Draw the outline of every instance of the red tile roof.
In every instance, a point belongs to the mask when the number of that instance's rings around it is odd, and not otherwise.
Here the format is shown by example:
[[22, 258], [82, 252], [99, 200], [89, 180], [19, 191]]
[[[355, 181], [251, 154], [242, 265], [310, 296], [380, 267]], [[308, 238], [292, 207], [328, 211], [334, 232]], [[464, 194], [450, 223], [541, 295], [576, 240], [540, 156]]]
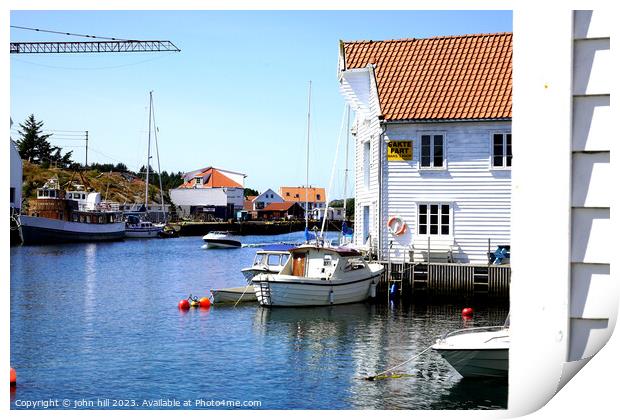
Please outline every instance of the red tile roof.
[[[306, 199], [306, 187], [280, 187], [279, 194], [284, 200], [288, 201], [303, 202], [305, 203]], [[317, 202], [324, 202], [326, 197], [324, 188], [314, 187], [308, 187], [307, 190], [307, 201], [312, 203]]]
[[512, 101], [512, 33], [497, 33], [456, 36], [379, 41], [359, 41], [343, 43], [346, 69], [361, 68], [374, 64], [381, 110], [385, 120], [469, 119], [511, 119]]
[[215, 168], [209, 168], [203, 172], [195, 175], [193, 178], [183, 184], [179, 188], [193, 188], [196, 186], [196, 182], [195, 178], [199, 177], [203, 178], [203, 185], [199, 188], [243, 188], [240, 184], [234, 181]]
[[296, 204], [295, 202], [288, 202], [284, 201], [286, 202], [276, 203], [271, 203], [267, 205], [264, 209], [258, 211], [285, 211], [289, 210], [292, 206]]

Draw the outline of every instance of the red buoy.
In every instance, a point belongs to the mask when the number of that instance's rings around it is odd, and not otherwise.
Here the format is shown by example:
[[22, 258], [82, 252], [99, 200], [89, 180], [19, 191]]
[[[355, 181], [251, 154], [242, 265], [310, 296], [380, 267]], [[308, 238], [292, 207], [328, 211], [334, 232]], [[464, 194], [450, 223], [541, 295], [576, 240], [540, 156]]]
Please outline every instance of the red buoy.
[[178, 303], [178, 308], [181, 310], [189, 310], [190, 308], [190, 304], [188, 300], [184, 299]]
[[10, 385], [15, 385], [16, 383], [16, 373], [15, 369], [11, 367], [10, 370]]
[[205, 309], [206, 309], [210, 308], [211, 304], [210, 299], [206, 297], [202, 297], [199, 302], [200, 304], [200, 308]]
[[467, 307], [462, 310], [462, 316], [466, 318], [470, 318], [473, 317], [473, 313], [474, 313], [473, 309], [471, 307]]

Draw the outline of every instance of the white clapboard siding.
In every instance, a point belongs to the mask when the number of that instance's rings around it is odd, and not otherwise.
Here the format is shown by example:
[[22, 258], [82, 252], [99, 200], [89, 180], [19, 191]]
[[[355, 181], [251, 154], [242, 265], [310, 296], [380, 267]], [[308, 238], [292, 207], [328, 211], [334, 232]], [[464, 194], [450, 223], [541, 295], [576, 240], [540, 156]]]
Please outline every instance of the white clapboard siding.
[[[381, 130], [378, 117], [380, 110], [372, 69], [357, 69], [344, 72], [341, 79], [341, 92], [351, 106], [355, 113], [354, 129], [356, 133], [355, 138], [355, 213], [356, 227], [354, 231], [354, 243], [362, 245], [364, 241], [362, 224], [364, 207], [368, 206], [370, 211], [369, 226], [368, 230], [374, 243], [378, 240], [379, 228], [378, 202], [379, 198], [378, 166], [379, 140]], [[365, 142], [370, 142], [370, 173], [368, 186], [364, 181], [364, 146]]]
[[[511, 187], [511, 170], [491, 170], [490, 163], [491, 134], [510, 132], [510, 121], [497, 122], [466, 122], [435, 124], [389, 124], [385, 140], [413, 140], [413, 159], [409, 161], [384, 161], [384, 187], [386, 202], [384, 217], [385, 223], [390, 216], [401, 216], [409, 227], [408, 234], [397, 237], [390, 235], [384, 223], [382, 236], [384, 250], [392, 241], [391, 257], [399, 259], [412, 243], [424, 243], [427, 236], [417, 235], [417, 204], [427, 202], [452, 203], [452, 234], [448, 239], [441, 236], [431, 236], [431, 245], [449, 240], [453, 243], [453, 255], [455, 260], [462, 262], [486, 263], [490, 238], [492, 252], [499, 245], [510, 245]], [[420, 153], [419, 144], [420, 135], [429, 131], [443, 132], [446, 137], [447, 170], [418, 170]]]
[[612, 229], [610, 217], [610, 205], [613, 197], [609, 190], [614, 186], [610, 162], [610, 152], [614, 138], [610, 101], [611, 83], [610, 42], [609, 33], [611, 26], [608, 15], [600, 11], [575, 11], [573, 17], [573, 99], [571, 152], [571, 225], [570, 320], [569, 361], [577, 361], [594, 355], [605, 344], [615, 325], [618, 305], [617, 285], [610, 276], [610, 264], [614, 248], [609, 240]]

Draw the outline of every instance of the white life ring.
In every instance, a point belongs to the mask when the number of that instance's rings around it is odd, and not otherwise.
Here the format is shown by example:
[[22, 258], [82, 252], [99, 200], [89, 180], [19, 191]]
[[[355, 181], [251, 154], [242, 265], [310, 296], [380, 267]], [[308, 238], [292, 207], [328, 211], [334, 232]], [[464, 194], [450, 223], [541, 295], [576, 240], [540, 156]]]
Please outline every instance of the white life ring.
[[387, 223], [388, 230], [394, 235], [397, 236], [404, 234], [407, 228], [407, 226], [403, 219], [399, 216], [393, 216], [391, 217], [390, 217]]

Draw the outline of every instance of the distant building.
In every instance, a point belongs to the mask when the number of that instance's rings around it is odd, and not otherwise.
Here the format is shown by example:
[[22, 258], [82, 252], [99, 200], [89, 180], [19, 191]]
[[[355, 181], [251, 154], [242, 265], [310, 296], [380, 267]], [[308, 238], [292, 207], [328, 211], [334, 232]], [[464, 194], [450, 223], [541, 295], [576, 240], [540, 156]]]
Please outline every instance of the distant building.
[[305, 217], [305, 213], [304, 210], [299, 203], [293, 202], [280, 202], [278, 203], [270, 203], [263, 209], [257, 210], [255, 219], [260, 220], [287, 219], [301, 219]]
[[285, 200], [278, 194], [271, 189], [268, 189], [262, 193], [258, 196], [248, 197], [248, 200], [251, 200], [252, 204], [252, 210], [256, 211], [257, 210], [262, 210], [267, 206], [272, 203], [283, 203]]
[[177, 214], [181, 217], [189, 217], [200, 220], [214, 220], [219, 219], [224, 220], [236, 217], [237, 211], [244, 209], [244, 184], [245, 174], [211, 167], [207, 167], [186, 173], [183, 177], [184, 183], [180, 186], [169, 191], [171, 201], [176, 206]]
[[[280, 195], [284, 201], [296, 202], [300, 204], [304, 210], [312, 212], [312, 210], [325, 208], [326, 202], [325, 188], [314, 187], [280, 187]], [[308, 208], [306, 208], [306, 201], [308, 204]]]
[[[345, 220], [345, 211], [343, 207], [329, 207], [327, 210], [327, 220], [334, 221], [341, 221]], [[319, 220], [324, 217], [325, 209], [317, 209], [312, 210], [312, 219]]]
[[[493, 252], [498, 245], [510, 245], [512, 140], [511, 134], [512, 88], [512, 33], [499, 33], [399, 40], [341, 42], [339, 61], [339, 76], [342, 95], [355, 111], [353, 130], [355, 137], [355, 244], [370, 244], [381, 258], [386, 258], [389, 249], [393, 257], [401, 258], [412, 248], [437, 248], [452, 254], [457, 261], [487, 263], [489, 242]], [[397, 236], [389, 231], [387, 223], [399, 217], [408, 227]]]

